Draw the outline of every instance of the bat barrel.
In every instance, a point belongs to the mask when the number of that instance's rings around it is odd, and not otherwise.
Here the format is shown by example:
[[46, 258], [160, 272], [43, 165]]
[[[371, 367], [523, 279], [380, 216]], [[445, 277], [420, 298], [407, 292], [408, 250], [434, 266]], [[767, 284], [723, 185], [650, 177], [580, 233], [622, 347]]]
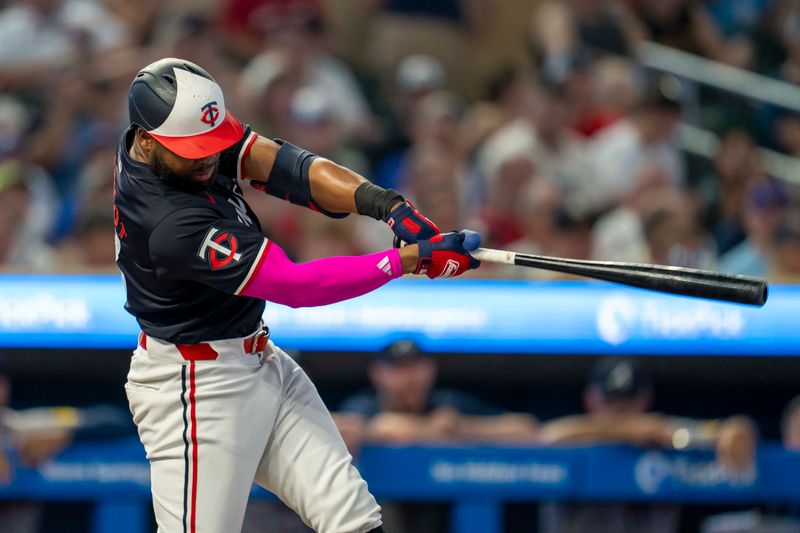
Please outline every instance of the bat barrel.
[[707, 271], [630, 263], [597, 262], [574, 260], [563, 261], [558, 258], [517, 254], [515, 264], [530, 266], [569, 273], [667, 293], [760, 306], [765, 304], [768, 294], [767, 284], [764, 280], [745, 276], [735, 276]]
[[763, 279], [746, 276], [738, 276], [696, 269], [634, 263], [594, 261], [560, 258], [483, 249], [479, 249], [472, 253], [475, 257], [483, 261], [521, 265], [588, 277], [661, 292], [760, 306], [764, 305], [768, 296], [767, 283]]

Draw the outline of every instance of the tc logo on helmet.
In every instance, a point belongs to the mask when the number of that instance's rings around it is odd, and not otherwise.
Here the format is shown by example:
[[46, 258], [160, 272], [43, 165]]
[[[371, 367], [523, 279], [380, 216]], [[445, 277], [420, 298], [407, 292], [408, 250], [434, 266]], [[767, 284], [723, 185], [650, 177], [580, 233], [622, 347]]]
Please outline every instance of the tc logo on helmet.
[[220, 233], [217, 229], [212, 227], [208, 232], [197, 255], [203, 260], [207, 260], [206, 255], [208, 251], [208, 261], [214, 271], [227, 265], [232, 261], [239, 261], [241, 258], [241, 254], [237, 253], [238, 241], [235, 236], [227, 232]]
[[216, 101], [212, 101], [207, 103], [201, 107], [202, 114], [200, 119], [203, 123], [207, 124], [212, 127], [214, 126], [219, 117], [219, 109]]

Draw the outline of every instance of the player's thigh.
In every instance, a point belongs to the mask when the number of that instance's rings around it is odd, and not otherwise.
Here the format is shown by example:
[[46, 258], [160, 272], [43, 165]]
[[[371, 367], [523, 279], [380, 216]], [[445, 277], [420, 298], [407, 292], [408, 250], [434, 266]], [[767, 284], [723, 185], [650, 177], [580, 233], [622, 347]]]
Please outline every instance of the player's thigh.
[[285, 353], [276, 349], [276, 355], [283, 368], [283, 396], [273, 430], [256, 475], [256, 482], [274, 493], [299, 514], [308, 525], [322, 533], [343, 533], [367, 531], [380, 525], [380, 509], [357, 470], [352, 466], [352, 459], [327, 409], [309, 378]]
[[[160, 532], [185, 531], [218, 532], [236, 531], [241, 525], [251, 485], [277, 409], [277, 396], [260, 387], [260, 365], [239, 365], [231, 363], [199, 361], [175, 365], [171, 370], [176, 376], [162, 381], [157, 389], [151, 387], [158, 382], [134, 375], [126, 386], [134, 418], [151, 464], [151, 480], [155, 512]], [[151, 369], [151, 373], [167, 371]]]

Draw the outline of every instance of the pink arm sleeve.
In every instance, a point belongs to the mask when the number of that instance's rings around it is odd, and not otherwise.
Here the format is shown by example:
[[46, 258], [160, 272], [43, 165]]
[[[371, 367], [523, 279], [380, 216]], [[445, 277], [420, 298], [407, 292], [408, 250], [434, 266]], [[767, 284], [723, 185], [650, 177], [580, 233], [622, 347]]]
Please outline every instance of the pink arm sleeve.
[[321, 306], [356, 297], [372, 291], [392, 280], [403, 275], [402, 263], [398, 251], [393, 249], [378, 253], [361, 256], [347, 256], [326, 258], [301, 264], [292, 262], [281, 248], [270, 240], [261, 252], [265, 257], [258, 257], [249, 279], [245, 282], [240, 294], [295, 307]]

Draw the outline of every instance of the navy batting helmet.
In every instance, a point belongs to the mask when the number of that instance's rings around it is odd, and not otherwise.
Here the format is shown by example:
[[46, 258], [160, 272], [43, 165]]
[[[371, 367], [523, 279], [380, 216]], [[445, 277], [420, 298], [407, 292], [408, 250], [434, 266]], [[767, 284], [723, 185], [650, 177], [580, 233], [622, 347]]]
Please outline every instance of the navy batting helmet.
[[196, 64], [178, 58], [165, 58], [150, 64], [138, 72], [129, 91], [129, 114], [131, 123], [142, 128], [168, 149], [180, 156], [191, 159], [200, 159], [219, 152], [241, 140], [244, 129], [240, 122], [226, 109], [222, 90], [210, 74]]

